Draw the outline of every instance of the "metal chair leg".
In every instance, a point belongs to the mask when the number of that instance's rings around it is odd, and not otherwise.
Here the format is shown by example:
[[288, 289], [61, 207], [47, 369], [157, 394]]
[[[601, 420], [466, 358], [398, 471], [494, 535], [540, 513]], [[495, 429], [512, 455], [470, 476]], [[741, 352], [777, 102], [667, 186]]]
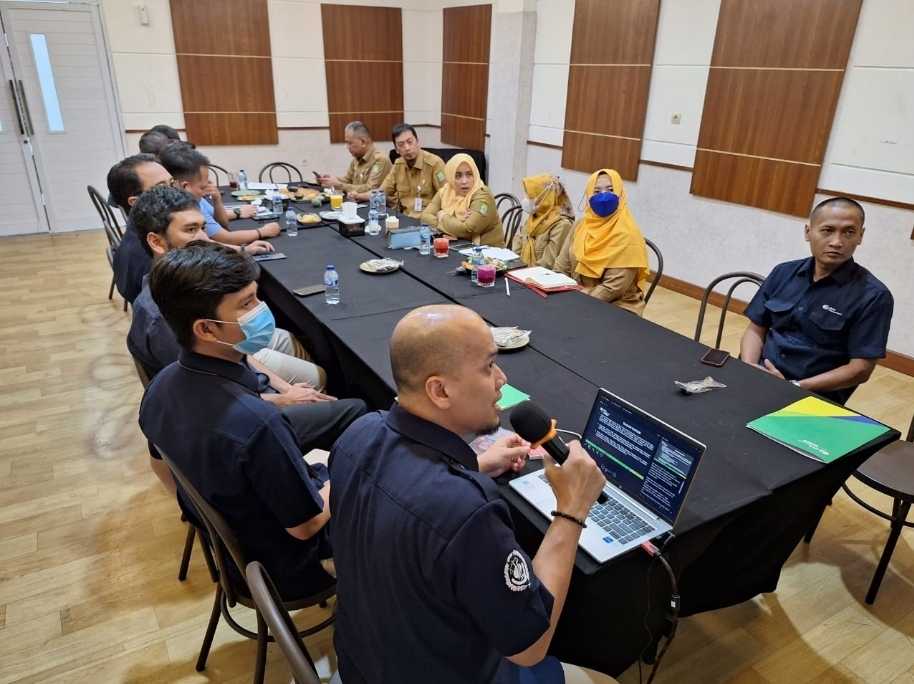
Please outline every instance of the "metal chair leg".
[[202, 672], [206, 668], [206, 663], [218, 623], [221, 612], [222, 590], [221, 586], [217, 585], [213, 608], [195, 668], [197, 672]]
[[126, 312], [127, 312], [128, 308], [128, 301], [125, 299], [123, 303], [123, 311]]
[[213, 582], [216, 584], [219, 580], [218, 572], [210, 549], [203, 535], [201, 533], [198, 538], [210, 576]]
[[253, 684], [263, 684], [264, 681], [267, 651], [269, 632], [266, 623], [258, 610], [256, 612], [258, 632], [257, 637], [257, 649]]
[[188, 526], [184, 549], [178, 575], [179, 581], [185, 581], [186, 579], [195, 536], [195, 527], [191, 524], [187, 523], [187, 528]]
[[111, 283], [110, 284], [108, 296], [108, 300], [112, 300], [113, 298], [113, 294], [115, 286], [115, 277], [116, 276], [112, 275]]
[[890, 533], [868, 591], [864, 601], [869, 605], [873, 604], [893, 553], [911, 506], [910, 502], [902, 502], [896, 499], [893, 504], [893, 519], [890, 526]]

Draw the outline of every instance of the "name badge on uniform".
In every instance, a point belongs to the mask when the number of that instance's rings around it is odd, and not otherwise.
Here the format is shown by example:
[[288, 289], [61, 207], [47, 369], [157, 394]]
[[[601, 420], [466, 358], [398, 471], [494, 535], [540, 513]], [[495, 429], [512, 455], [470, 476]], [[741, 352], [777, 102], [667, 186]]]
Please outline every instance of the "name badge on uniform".
[[[421, 197], [417, 195], [414, 201], [414, 212], [422, 212], [423, 208], [423, 203]], [[422, 191], [420, 187], [417, 191]]]

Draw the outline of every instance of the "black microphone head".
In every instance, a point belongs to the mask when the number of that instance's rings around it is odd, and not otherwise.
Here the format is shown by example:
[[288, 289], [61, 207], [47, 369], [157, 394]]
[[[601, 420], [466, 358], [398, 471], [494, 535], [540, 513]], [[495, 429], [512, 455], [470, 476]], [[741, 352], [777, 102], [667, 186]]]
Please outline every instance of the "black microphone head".
[[526, 441], [533, 443], [539, 442], [552, 431], [552, 420], [544, 410], [537, 404], [527, 399], [514, 407], [510, 415], [510, 423], [517, 434]]

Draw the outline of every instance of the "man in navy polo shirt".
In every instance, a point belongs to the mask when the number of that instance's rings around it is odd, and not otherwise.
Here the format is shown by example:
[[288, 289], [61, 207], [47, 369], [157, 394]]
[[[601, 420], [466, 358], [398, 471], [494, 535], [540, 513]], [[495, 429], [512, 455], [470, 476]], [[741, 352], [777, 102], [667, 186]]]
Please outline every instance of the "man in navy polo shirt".
[[170, 458], [211, 505], [224, 516], [248, 559], [262, 561], [284, 598], [294, 599], [319, 591], [331, 582], [318, 560], [331, 557], [327, 536], [329, 486], [327, 468], [307, 465], [288, 418], [273, 404], [261, 399], [262, 381], [246, 361], [246, 354], [267, 343], [272, 333], [272, 314], [257, 297], [258, 266], [248, 255], [216, 245], [196, 243], [157, 258], [148, 283], [153, 296], [181, 347], [180, 358], [158, 374], [148, 388], [140, 407], [139, 424], [147, 439]]
[[[477, 457], [465, 440], [499, 427], [497, 402], [506, 378], [495, 362], [497, 351], [489, 328], [478, 315], [460, 306], [431, 306], [414, 310], [398, 323], [390, 343], [391, 363], [399, 400], [389, 412], [377, 412], [360, 418], [339, 438], [331, 453], [331, 539], [335, 552], [339, 598], [335, 637], [341, 680], [346, 684], [377, 682], [452, 684], [531, 681], [528, 667], [537, 665], [536, 681], [563, 681], [559, 662], [545, 657], [565, 600], [584, 518], [606, 482], [592, 458], [574, 441], [567, 461], [560, 467], [547, 460], [545, 472], [555, 492], [558, 510], [532, 563], [516, 541], [510, 514], [492, 478], [523, 465], [528, 448], [514, 435]], [[543, 674], [550, 667], [559, 673]]]
[[819, 203], [812, 212], [804, 233], [813, 255], [809, 258], [783, 263], [775, 267], [745, 311], [750, 323], [742, 338], [740, 357], [745, 362], [758, 365], [769, 373], [842, 404], [847, 401], [857, 386], [869, 379], [878, 359], [884, 357], [893, 309], [893, 297], [884, 284], [852, 258], [863, 238], [865, 215], [862, 205], [847, 197], [834, 197]]

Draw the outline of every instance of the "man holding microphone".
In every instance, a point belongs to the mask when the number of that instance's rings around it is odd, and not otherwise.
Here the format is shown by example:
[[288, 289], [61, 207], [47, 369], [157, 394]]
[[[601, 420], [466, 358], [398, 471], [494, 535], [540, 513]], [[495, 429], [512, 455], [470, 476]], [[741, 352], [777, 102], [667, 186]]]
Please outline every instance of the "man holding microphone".
[[413, 310], [399, 322], [390, 341], [390, 358], [399, 400], [389, 412], [377, 412], [358, 419], [337, 441], [330, 455], [332, 535], [340, 597], [335, 637], [341, 680], [347, 684], [367, 682], [564, 682], [559, 664], [553, 659], [544, 661], [566, 598], [581, 529], [575, 518], [583, 520], [606, 484], [597, 466], [577, 442], [570, 443], [570, 455], [561, 468], [547, 458], [545, 473], [557, 497], [557, 511], [567, 516], [554, 518], [532, 562], [516, 540], [509, 511], [492, 478], [523, 466], [528, 448], [517, 436], [502, 440], [477, 457], [466, 440], [498, 429], [500, 389], [507, 379], [496, 363], [497, 350], [488, 327], [477, 314], [457, 305], [437, 305]]

